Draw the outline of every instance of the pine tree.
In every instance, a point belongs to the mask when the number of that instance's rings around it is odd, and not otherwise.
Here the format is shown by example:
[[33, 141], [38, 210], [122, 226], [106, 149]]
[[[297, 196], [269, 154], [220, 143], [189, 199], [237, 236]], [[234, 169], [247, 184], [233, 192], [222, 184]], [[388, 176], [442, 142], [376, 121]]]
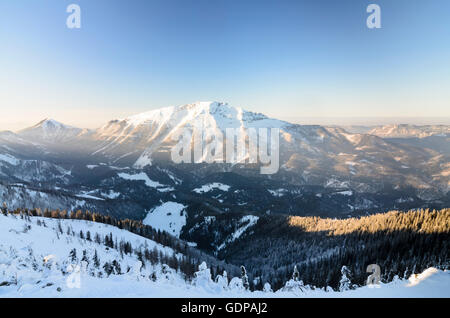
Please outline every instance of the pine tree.
[[87, 251], [85, 250], [83, 250], [82, 254], [83, 252], [83, 255], [81, 261], [84, 262], [89, 263], [87, 256]]
[[72, 263], [76, 263], [77, 261], [77, 253], [75, 248], [73, 248], [70, 253], [69, 256], [72, 262]]
[[7, 215], [8, 211], [8, 209], [6, 203], [7, 202], [3, 202], [3, 206], [1, 210], [3, 215]]
[[242, 264], [241, 269], [241, 277], [242, 283], [245, 289], [248, 290], [249, 288], [249, 283], [247, 273], [245, 268]]
[[112, 274], [113, 270], [113, 268], [109, 262], [106, 262], [103, 266], [103, 268], [107, 276], [110, 276]]
[[142, 268], [145, 268], [145, 262], [143, 254], [140, 249], [137, 253], [137, 259], [141, 262], [142, 266]]
[[99, 268], [100, 264], [100, 261], [98, 257], [97, 251], [96, 249], [94, 255], [93, 259], [93, 263], [96, 268]]

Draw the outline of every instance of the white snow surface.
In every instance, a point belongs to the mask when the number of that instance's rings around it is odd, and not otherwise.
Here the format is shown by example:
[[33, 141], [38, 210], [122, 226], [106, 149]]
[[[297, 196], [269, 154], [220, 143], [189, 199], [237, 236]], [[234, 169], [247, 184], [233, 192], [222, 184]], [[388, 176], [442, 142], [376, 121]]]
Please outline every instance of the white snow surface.
[[212, 183], [211, 183], [203, 185], [202, 187], [193, 189], [192, 191], [200, 194], [209, 192], [215, 189], [216, 189], [227, 192], [230, 188], [230, 186], [222, 183], [216, 182]]
[[106, 198], [111, 199], [116, 199], [120, 197], [121, 193], [113, 191], [114, 190], [109, 190], [109, 192], [102, 192], [101, 195]]
[[187, 215], [185, 209], [187, 207], [182, 204], [170, 201], [168, 201], [148, 212], [146, 217], [143, 222], [144, 224], [149, 225], [154, 228], [160, 230], [165, 231], [177, 237], [179, 237], [181, 230], [186, 224], [186, 219]]
[[272, 190], [268, 190], [272, 195], [273, 196], [277, 197], [281, 197], [285, 195], [288, 191], [287, 189], [279, 188], [280, 189]]
[[62, 142], [69, 139], [74, 137], [83, 131], [82, 129], [63, 124], [55, 120], [51, 119], [46, 119], [33, 126], [22, 130], [18, 132], [19, 136], [30, 138], [36, 140], [49, 142], [50, 141], [57, 141]]
[[122, 173], [118, 173], [118, 176], [123, 179], [127, 180], [136, 181], [144, 181], [146, 186], [153, 188], [164, 187], [164, 185], [150, 179], [145, 172], [139, 172], [141, 173], [134, 174]]
[[354, 193], [350, 190], [345, 190], [347, 191], [341, 191], [336, 193], [338, 194], [346, 196], [352, 196], [353, 194]]
[[256, 224], [259, 219], [259, 217], [251, 215], [247, 215], [243, 217], [242, 217], [240, 221], [241, 226], [226, 239], [218, 248], [218, 250], [220, 250], [224, 248], [228, 244], [234, 241], [240, 237], [245, 231]]

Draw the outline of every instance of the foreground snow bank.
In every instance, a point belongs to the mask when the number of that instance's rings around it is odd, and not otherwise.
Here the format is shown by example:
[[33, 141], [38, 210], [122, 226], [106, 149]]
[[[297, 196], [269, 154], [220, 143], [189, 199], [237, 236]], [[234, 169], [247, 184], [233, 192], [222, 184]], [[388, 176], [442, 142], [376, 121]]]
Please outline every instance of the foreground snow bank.
[[[343, 292], [326, 292], [322, 290], [312, 290], [304, 292], [250, 292], [231, 290], [225, 290], [215, 283], [208, 287], [188, 284], [176, 279], [161, 279], [156, 282], [148, 281], [141, 281], [125, 276], [113, 276], [101, 279], [85, 275], [81, 276], [81, 288], [67, 288], [64, 279], [54, 281], [54, 285], [45, 287], [29, 284], [22, 285], [19, 289], [15, 286], [0, 287], [0, 297], [90, 297], [94, 298], [103, 297], [170, 298], [269, 298], [301, 297], [308, 298], [320, 297], [329, 298], [349, 297], [368, 298], [384, 297], [391, 298], [412, 298], [433, 297], [446, 298], [450, 297], [450, 276], [448, 272], [437, 271], [434, 275], [423, 281], [419, 285], [409, 286], [409, 281], [401, 281], [394, 283], [384, 284], [379, 288], [362, 287], [355, 290]], [[58, 292], [56, 286], [62, 286], [62, 291]]]

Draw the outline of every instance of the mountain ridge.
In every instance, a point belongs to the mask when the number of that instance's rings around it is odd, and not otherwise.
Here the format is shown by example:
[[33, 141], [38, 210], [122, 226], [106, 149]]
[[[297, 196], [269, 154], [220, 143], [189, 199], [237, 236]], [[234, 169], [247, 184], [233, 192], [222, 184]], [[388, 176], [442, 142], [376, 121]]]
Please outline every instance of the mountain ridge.
[[[421, 139], [421, 143], [412, 142], [408, 139], [395, 140], [362, 133], [351, 133], [341, 127], [325, 127], [317, 125], [297, 125], [219, 102], [200, 102], [185, 105], [167, 107], [110, 121], [96, 130], [76, 128], [47, 119], [34, 126], [38, 135], [22, 135], [0, 131], [0, 180], [6, 183], [1, 195], [16, 200], [26, 200], [29, 207], [45, 204], [44, 199], [23, 193], [26, 189], [13, 187], [17, 184], [47, 193], [57, 207], [81, 207], [103, 211], [117, 216], [121, 213], [143, 219], [148, 211], [170, 200], [185, 205], [189, 202], [201, 202], [203, 208], [219, 211], [259, 211], [299, 215], [312, 214], [343, 216], [402, 207], [446, 207], [450, 188], [449, 171], [449, 153], [445, 145], [445, 137], [434, 136]], [[262, 176], [258, 165], [243, 161], [235, 164], [219, 163], [208, 164], [198, 161], [192, 164], [177, 164], [171, 161], [171, 152], [178, 140], [173, 140], [176, 133], [185, 129], [196, 134], [207, 128], [207, 137], [224, 131], [227, 127], [239, 128], [244, 133], [239, 137], [245, 142], [248, 138], [247, 128], [278, 128], [280, 132], [279, 171], [273, 175]], [[191, 193], [194, 189], [218, 182], [232, 186], [229, 192]], [[165, 186], [151, 189], [144, 184], [146, 178]], [[112, 200], [106, 193], [121, 193]], [[42, 128], [46, 122], [51, 133], [47, 134]], [[263, 199], [255, 200], [261, 193], [268, 195]], [[433, 138], [431, 148], [427, 138]], [[172, 177], [181, 182], [173, 182]]]

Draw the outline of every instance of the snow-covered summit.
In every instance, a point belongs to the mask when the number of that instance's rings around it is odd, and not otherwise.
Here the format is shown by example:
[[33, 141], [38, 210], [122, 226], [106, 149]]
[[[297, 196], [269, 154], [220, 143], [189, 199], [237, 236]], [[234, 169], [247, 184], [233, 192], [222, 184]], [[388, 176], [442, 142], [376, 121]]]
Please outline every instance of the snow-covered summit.
[[[244, 110], [240, 107], [233, 106], [227, 103], [214, 101], [198, 102], [177, 106], [171, 106], [150, 111], [135, 115], [112, 122], [124, 122], [128, 125], [136, 126], [154, 123], [164, 123], [168, 125], [175, 126], [181, 123], [189, 123], [194, 124], [193, 121], [201, 122], [206, 126], [215, 126], [224, 127], [228, 124], [235, 126], [240, 124], [244, 126], [252, 122], [270, 119], [265, 115]], [[284, 122], [276, 119], [278, 127]]]
[[25, 137], [29, 139], [41, 141], [61, 141], [70, 138], [74, 137], [80, 133], [82, 129], [70, 126], [57, 121], [52, 119], [47, 118], [41, 121], [35, 125], [24, 129], [19, 131], [18, 135]]
[[[103, 142], [100, 148], [93, 153], [114, 156], [118, 152], [125, 153], [127, 157], [140, 153], [134, 166], [141, 167], [150, 164], [154, 153], [162, 149], [166, 151], [174, 145], [177, 134], [186, 130], [195, 135], [206, 134], [206, 138], [210, 136], [224, 135], [227, 128], [243, 129], [248, 128], [281, 128], [288, 127], [292, 124], [276, 119], [271, 119], [262, 114], [251, 112], [227, 103], [207, 101], [209, 102], [199, 102], [178, 106], [172, 106], [146, 112], [121, 119], [111, 121], [95, 132], [94, 138]], [[240, 138], [246, 138], [245, 131]]]

